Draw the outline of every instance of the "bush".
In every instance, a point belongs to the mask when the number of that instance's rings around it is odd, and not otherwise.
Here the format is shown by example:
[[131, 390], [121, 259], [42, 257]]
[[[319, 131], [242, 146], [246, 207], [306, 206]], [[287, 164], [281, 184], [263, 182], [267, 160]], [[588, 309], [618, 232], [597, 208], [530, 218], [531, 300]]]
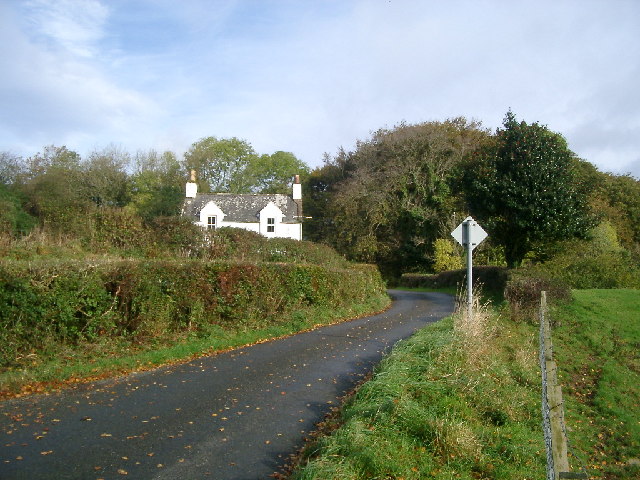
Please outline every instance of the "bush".
[[437, 239], [434, 243], [434, 263], [433, 268], [436, 273], [445, 271], [461, 269], [464, 265], [462, 256], [456, 254], [454, 243], [447, 239]]
[[205, 238], [202, 233], [202, 229], [187, 218], [181, 217], [156, 217], [147, 222], [146, 226], [150, 234], [149, 236], [152, 241], [147, 245], [146, 252], [146, 256], [152, 257], [165, 255], [183, 257], [191, 257], [198, 258], [202, 256], [206, 245]]
[[144, 246], [147, 240], [147, 231], [144, 227], [141, 217], [131, 211], [122, 208], [102, 207], [93, 214], [94, 228], [92, 232], [92, 249], [99, 251], [107, 251], [114, 249], [129, 251], [138, 249]]
[[532, 275], [554, 278], [565, 283], [575, 289], [640, 288], [640, 261], [621, 246], [614, 228], [608, 221], [604, 221], [590, 231], [590, 240], [575, 240], [559, 244], [555, 253], [546, 261], [528, 268]]
[[[466, 269], [459, 269], [432, 275], [428, 274], [403, 274], [401, 278], [400, 285], [404, 287], [413, 288], [436, 288], [457, 287], [466, 284]], [[506, 285], [507, 279], [507, 271], [506, 267], [486, 266], [473, 267], [473, 276], [474, 282], [481, 283], [486, 291], [503, 291]]]
[[548, 301], [568, 301], [571, 297], [570, 287], [565, 283], [560, 280], [542, 276], [533, 275], [525, 270], [511, 272], [505, 289], [504, 296], [509, 304], [513, 320], [528, 320], [533, 321], [537, 319], [536, 314], [540, 305], [542, 291], [546, 291]]
[[555, 278], [576, 289], [613, 288], [640, 288], [640, 267], [626, 251], [601, 253], [590, 257], [577, 249], [576, 252], [562, 254], [542, 264], [529, 268], [535, 274]]
[[232, 330], [255, 328], [278, 323], [299, 310], [315, 306], [335, 309], [365, 302], [370, 298], [383, 295], [385, 288], [377, 268], [367, 265], [352, 265], [347, 268], [335, 268], [311, 264], [279, 263], [214, 262], [198, 260], [126, 260], [93, 262], [41, 260], [33, 262], [0, 261], [0, 368], [18, 364], [26, 355], [63, 345], [98, 341], [102, 338], [124, 337], [139, 342], [146, 342], [159, 337], [165, 338], [174, 332], [207, 331], [213, 326]]

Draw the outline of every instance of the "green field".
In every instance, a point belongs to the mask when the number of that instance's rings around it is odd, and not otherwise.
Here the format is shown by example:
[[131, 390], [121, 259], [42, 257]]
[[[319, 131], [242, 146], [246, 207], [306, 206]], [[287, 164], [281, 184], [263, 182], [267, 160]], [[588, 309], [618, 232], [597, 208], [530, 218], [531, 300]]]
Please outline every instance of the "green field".
[[[544, 478], [546, 457], [541, 426], [540, 381], [537, 354], [538, 327], [532, 322], [513, 323], [505, 310], [488, 309], [487, 313], [474, 322], [455, 316], [423, 330], [396, 348], [379, 368], [372, 381], [365, 384], [345, 405], [338, 415], [323, 427], [332, 434], [321, 436], [306, 449], [292, 478], [301, 479], [535, 479]], [[640, 389], [638, 348], [640, 337], [640, 292], [633, 290], [590, 290], [574, 292], [575, 302], [552, 310], [552, 318], [558, 325], [553, 334], [555, 348], [565, 395], [565, 409], [573, 470], [586, 469], [591, 478], [614, 479], [640, 478], [640, 469], [636, 463], [640, 455]]]
[[563, 385], [566, 418], [570, 445], [576, 457], [573, 462], [576, 466], [585, 465], [592, 478], [621, 479], [640, 478], [640, 290], [584, 290], [574, 292], [575, 302], [557, 311], [555, 319], [559, 324], [554, 333], [554, 344], [559, 345], [554, 352], [560, 368], [560, 380]]

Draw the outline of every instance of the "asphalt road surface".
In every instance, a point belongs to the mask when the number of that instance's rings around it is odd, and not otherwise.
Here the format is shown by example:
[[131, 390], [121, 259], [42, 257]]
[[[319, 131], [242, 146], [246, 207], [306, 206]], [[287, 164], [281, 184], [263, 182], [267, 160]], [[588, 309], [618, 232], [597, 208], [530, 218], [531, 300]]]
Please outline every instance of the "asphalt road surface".
[[395, 300], [391, 309], [384, 313], [213, 356], [47, 395], [37, 395], [0, 402], [0, 479], [176, 479], [187, 480], [198, 479], [249, 480], [270, 478], [303, 443], [305, 437], [340, 398], [365, 376], [395, 342], [411, 335], [416, 330], [449, 314], [453, 309], [453, 299], [445, 294], [390, 291]]

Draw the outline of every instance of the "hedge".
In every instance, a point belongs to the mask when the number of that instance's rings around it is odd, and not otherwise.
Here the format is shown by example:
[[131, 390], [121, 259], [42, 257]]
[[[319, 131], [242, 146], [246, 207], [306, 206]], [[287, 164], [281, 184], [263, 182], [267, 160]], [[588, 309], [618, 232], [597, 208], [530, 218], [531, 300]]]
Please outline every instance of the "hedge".
[[146, 341], [170, 332], [205, 331], [213, 325], [227, 329], [253, 328], [279, 322], [284, 317], [308, 306], [340, 307], [364, 301], [372, 296], [384, 294], [385, 287], [377, 268], [369, 265], [353, 265], [345, 268], [299, 263], [250, 263], [194, 260], [163, 260], [136, 259], [92, 262], [66, 260], [0, 261], [0, 367], [8, 367], [19, 363], [21, 358], [56, 345], [99, 341], [103, 337], [126, 336], [135, 341]]
[[[404, 287], [413, 288], [426, 288], [465, 287], [467, 271], [466, 269], [459, 269], [433, 274], [403, 274], [399, 283]], [[489, 290], [497, 290], [501, 291], [505, 288], [508, 278], [508, 272], [506, 267], [488, 266], [477, 266], [473, 268], [473, 275], [474, 283], [479, 283]]]

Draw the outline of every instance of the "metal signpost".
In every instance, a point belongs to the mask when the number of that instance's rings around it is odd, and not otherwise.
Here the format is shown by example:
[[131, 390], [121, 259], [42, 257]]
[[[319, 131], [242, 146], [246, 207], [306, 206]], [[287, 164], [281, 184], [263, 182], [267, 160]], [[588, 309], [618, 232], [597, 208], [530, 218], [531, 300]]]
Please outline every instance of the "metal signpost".
[[469, 215], [451, 234], [455, 240], [466, 249], [467, 257], [467, 296], [469, 317], [471, 318], [473, 310], [473, 292], [472, 265], [472, 250], [483, 241], [488, 235], [476, 221]]

